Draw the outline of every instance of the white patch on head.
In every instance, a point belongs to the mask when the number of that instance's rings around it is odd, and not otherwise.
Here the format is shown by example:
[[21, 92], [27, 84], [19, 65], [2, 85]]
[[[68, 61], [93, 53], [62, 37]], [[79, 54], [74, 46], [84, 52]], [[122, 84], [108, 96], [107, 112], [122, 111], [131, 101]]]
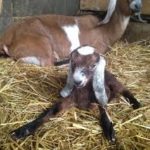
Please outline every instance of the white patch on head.
[[20, 61], [30, 64], [40, 65], [39, 66], [41, 65], [40, 61], [37, 57], [33, 56], [27, 56], [29, 57], [24, 57], [19, 59]]
[[79, 27], [76, 25], [70, 25], [66, 26], [63, 26], [62, 28], [65, 32], [67, 36], [67, 37], [71, 44], [71, 49], [70, 47], [71, 52], [75, 49], [80, 46], [79, 35], [80, 34]]
[[81, 83], [77, 86], [81, 87], [84, 87], [85, 86], [87, 82], [87, 78], [86, 77], [82, 71], [83, 71], [83, 68], [77, 67], [74, 72], [73, 76], [73, 80], [76, 82], [77, 82]]
[[84, 55], [88, 55], [93, 54], [95, 49], [93, 47], [89, 46], [84, 46], [82, 47], [81, 47], [78, 49], [77, 50], [79, 54]]
[[93, 86], [95, 94], [96, 97], [98, 101], [102, 106], [106, 106], [108, 101], [108, 99], [105, 89], [105, 78], [104, 80], [105, 74], [105, 68], [106, 62], [104, 58], [105, 57], [100, 56], [100, 60], [96, 67], [93, 78]]

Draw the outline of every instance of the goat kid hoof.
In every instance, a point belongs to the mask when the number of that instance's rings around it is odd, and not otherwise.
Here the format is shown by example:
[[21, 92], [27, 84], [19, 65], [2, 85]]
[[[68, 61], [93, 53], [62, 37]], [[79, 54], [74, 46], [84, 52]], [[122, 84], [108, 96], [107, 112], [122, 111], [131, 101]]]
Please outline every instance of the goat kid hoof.
[[108, 141], [112, 144], [114, 144], [116, 142], [115, 131], [113, 127], [113, 124], [111, 123], [109, 124], [105, 124], [105, 127], [103, 129], [104, 134]]
[[21, 139], [33, 134], [34, 132], [34, 128], [33, 128], [28, 124], [25, 125], [11, 132], [10, 135], [13, 140], [16, 140]]
[[114, 137], [113, 139], [112, 137], [109, 141], [110, 144], [115, 144], [116, 142], [116, 138]]
[[29, 135], [30, 135], [29, 132], [29, 130], [28, 129], [22, 130], [19, 129], [21, 128], [17, 129], [11, 132], [10, 135], [13, 140], [16, 140], [24, 138]]
[[137, 109], [141, 107], [142, 106], [141, 103], [137, 102], [135, 102], [137, 103], [132, 105], [133, 109]]

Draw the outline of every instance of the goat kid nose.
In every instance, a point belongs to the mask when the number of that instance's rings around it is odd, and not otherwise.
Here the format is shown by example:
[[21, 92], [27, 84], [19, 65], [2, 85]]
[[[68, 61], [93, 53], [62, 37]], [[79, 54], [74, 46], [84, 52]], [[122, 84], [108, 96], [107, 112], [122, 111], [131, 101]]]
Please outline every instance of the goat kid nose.
[[74, 82], [76, 86], [77, 86], [81, 85], [82, 81], [77, 81], [75, 80]]

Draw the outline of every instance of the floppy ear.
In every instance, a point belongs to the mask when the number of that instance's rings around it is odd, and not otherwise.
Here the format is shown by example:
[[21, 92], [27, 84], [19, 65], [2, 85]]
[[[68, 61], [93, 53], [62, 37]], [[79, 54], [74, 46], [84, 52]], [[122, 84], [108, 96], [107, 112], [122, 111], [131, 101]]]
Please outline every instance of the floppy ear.
[[114, 11], [116, 6], [117, 0], [109, 0], [109, 2], [106, 16], [105, 17], [102, 21], [102, 23], [101, 21], [99, 25], [105, 24], [109, 22], [112, 15]]
[[61, 90], [60, 94], [63, 98], [68, 97], [71, 93], [74, 85], [72, 72], [71, 63], [70, 61], [69, 65], [69, 69], [68, 72], [67, 79], [65, 87]]
[[101, 106], [106, 106], [108, 101], [108, 99], [105, 88], [105, 70], [106, 62], [104, 58], [105, 57], [100, 56], [100, 58], [96, 66], [93, 77], [93, 87], [95, 95], [97, 100]]

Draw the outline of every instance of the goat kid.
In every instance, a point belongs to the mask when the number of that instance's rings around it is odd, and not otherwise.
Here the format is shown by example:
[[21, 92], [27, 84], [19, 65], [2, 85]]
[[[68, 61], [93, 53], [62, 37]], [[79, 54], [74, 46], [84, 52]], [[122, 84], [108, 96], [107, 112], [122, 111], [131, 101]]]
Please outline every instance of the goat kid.
[[128, 24], [130, 16], [139, 13], [141, 8], [142, 3], [141, 0], [109, 0], [108, 10], [105, 19], [102, 21], [97, 17], [93, 15], [79, 16], [74, 17], [70, 16], [52, 15], [44, 15], [31, 17], [23, 20], [23, 21], [10, 26], [3, 35], [0, 40], [0, 54], [5, 55], [19, 61], [27, 63], [34, 64], [42, 66], [47, 66], [54, 65], [54, 63], [65, 58], [68, 58], [70, 53], [75, 49], [83, 45], [90, 45], [96, 48], [100, 54], [105, 54], [114, 43], [121, 37], [125, 30]]
[[[109, 141], [114, 142], [115, 140], [115, 133], [111, 119], [107, 111], [107, 103], [109, 102], [115, 97], [119, 94], [121, 94], [126, 100], [126, 101], [130, 103], [134, 109], [139, 108], [140, 104], [127, 88], [125, 88], [110, 72], [106, 71], [105, 70], [105, 59], [97, 53], [95, 52], [93, 48], [87, 46], [78, 49], [72, 52], [70, 57], [71, 61], [72, 77], [74, 85], [72, 91], [68, 97], [58, 100], [54, 105], [47, 109], [34, 120], [26, 124], [11, 132], [11, 136], [14, 140], [22, 138], [24, 138], [35, 133], [35, 132], [40, 126], [49, 121], [49, 118], [55, 117], [57, 115], [61, 112], [74, 106], [78, 108], [87, 110], [91, 107], [93, 103], [97, 103], [100, 111], [100, 124], [103, 130], [105, 136]], [[103, 81], [104, 77], [103, 74], [105, 74], [105, 81]]]

